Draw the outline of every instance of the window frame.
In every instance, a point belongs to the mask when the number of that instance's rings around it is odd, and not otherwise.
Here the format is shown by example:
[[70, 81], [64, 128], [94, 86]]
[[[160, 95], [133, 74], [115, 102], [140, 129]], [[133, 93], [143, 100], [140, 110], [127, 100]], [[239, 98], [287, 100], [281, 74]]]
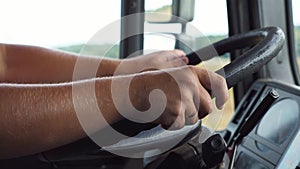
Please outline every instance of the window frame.
[[286, 40], [288, 45], [288, 50], [290, 59], [290, 63], [292, 70], [293, 75], [295, 80], [295, 84], [299, 86], [300, 84], [300, 78], [298, 66], [297, 61], [296, 49], [295, 44], [296, 43], [295, 38], [294, 30], [293, 13], [293, 6], [292, 0], [285, 0], [286, 2], [286, 18], [287, 32], [286, 36], [287, 36]]
[[[121, 3], [121, 36], [119, 58], [124, 59], [122, 58], [127, 58], [130, 54], [132, 57], [132, 53], [135, 53], [136, 56], [142, 54], [142, 51], [144, 47], [144, 41], [143, 43], [144, 36], [143, 31], [144, 33], [144, 18], [139, 15], [135, 15], [133, 19], [133, 17], [129, 18], [130, 19], [130, 23], [127, 22], [125, 18], [125, 20], [122, 19], [126, 16], [134, 14], [143, 13], [145, 12], [144, 5], [144, 0], [122, 0]], [[127, 38], [128, 32], [137, 32], [138, 34]]]

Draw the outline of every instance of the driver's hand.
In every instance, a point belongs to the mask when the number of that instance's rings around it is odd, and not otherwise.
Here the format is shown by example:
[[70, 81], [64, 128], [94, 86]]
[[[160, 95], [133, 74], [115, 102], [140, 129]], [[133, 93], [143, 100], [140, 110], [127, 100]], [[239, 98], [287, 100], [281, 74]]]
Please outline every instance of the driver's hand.
[[[228, 91], [225, 79], [221, 76], [213, 72], [192, 66], [185, 66], [177, 68], [146, 72], [137, 75], [132, 82], [131, 93], [132, 104], [138, 109], [144, 111], [150, 109], [155, 110], [155, 106], [160, 107], [163, 102], [167, 99], [164, 111], [153, 112], [154, 116], [158, 117], [154, 122], [161, 124], [163, 128], [171, 130], [183, 128], [183, 126], [193, 124], [197, 122], [199, 118], [202, 118], [209, 114], [212, 110], [212, 99], [208, 91], [209, 89], [216, 98], [216, 105], [218, 109], [222, 109], [228, 98]], [[159, 89], [164, 93], [165, 97], [159, 94], [149, 94], [156, 89]], [[161, 114], [154, 114], [159, 113]]]
[[178, 67], [187, 65], [189, 61], [185, 54], [182, 50], [175, 49], [175, 50], [162, 51], [151, 53], [146, 55], [138, 56], [133, 58], [125, 59], [122, 61], [118, 71], [115, 73], [120, 75], [137, 73], [152, 70], [156, 70], [161, 69]]
[[182, 50], [174, 49], [176, 50], [162, 51], [156, 52], [145, 55], [144, 56], [136, 57], [136, 63], [137, 61], [139, 65], [143, 65], [145, 67], [152, 67], [155, 69], [160, 69], [178, 67], [183, 66], [187, 64], [188, 64], [189, 61], [185, 54]]

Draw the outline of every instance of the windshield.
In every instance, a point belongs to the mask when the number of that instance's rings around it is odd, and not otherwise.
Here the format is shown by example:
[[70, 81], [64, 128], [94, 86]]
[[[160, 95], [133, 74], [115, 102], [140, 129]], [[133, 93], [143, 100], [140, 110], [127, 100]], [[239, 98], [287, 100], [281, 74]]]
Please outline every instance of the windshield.
[[[1, 22], [0, 31], [0, 43], [10, 43], [31, 45], [64, 50], [79, 53], [82, 46], [100, 30], [107, 25], [120, 19], [121, 9], [121, 0], [112, 0], [106, 1], [104, 6], [103, 1], [95, 0], [88, 0], [90, 1], [80, 0], [73, 1], [69, 0], [28, 0], [24, 1], [14, 0], [5, 0], [0, 2], [0, 18]], [[110, 42], [103, 42], [103, 46], [99, 47], [106, 51]], [[120, 50], [116, 49], [114, 50], [118, 51]]]

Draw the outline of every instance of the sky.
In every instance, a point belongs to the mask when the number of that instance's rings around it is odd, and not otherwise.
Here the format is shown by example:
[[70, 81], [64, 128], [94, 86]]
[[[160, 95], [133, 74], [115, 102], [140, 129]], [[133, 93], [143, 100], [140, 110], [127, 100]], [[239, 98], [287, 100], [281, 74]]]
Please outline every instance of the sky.
[[300, 27], [300, 0], [292, 0], [293, 6], [293, 17], [294, 23], [295, 25], [299, 25]]
[[[120, 18], [120, 0], [35, 0], [0, 0], [0, 42], [5, 43], [15, 43], [44, 46], [59, 46], [80, 43], [85, 43], [98, 31], [105, 27], [109, 24], [116, 21]], [[196, 6], [201, 7], [195, 11], [195, 18], [192, 24], [198, 28], [204, 35], [217, 34], [224, 34], [228, 33], [227, 22], [226, 4], [225, 0], [196, 0]], [[163, 3], [170, 3], [172, 0], [148, 0], [154, 3], [146, 3], [149, 9], [157, 8], [158, 2]], [[294, 19], [296, 24], [300, 25], [300, 10], [294, 10], [295, 14]], [[300, 0], [293, 0], [295, 6], [300, 6]]]
[[64, 45], [62, 44], [79, 43], [86, 42], [90, 38], [100, 29], [114, 21], [120, 18], [120, 0], [110, 0], [106, 1], [100, 0], [0, 0], [0, 42], [13, 42], [36, 45], [49, 46], [57, 44]]

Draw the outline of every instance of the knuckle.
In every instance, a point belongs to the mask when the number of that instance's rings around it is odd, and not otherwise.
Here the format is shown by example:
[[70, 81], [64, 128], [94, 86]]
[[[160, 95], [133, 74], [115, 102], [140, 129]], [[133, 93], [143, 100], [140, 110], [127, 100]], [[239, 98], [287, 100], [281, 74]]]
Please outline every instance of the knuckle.
[[175, 111], [171, 111], [170, 115], [174, 117], [178, 117], [180, 115], [180, 111], [178, 110], [173, 110]]
[[205, 98], [207, 99], [203, 99], [201, 103], [202, 103], [202, 104], [201, 108], [202, 106], [206, 112], [210, 112], [211, 111], [213, 107], [212, 100], [209, 98]]
[[167, 117], [172, 118], [177, 118], [181, 113], [181, 109], [180, 105], [181, 105], [180, 101], [177, 100], [172, 103], [170, 103], [170, 105], [167, 110], [165, 114]]
[[176, 106], [172, 112], [171, 114], [172, 116], [177, 118], [179, 116], [182, 114], [180, 106]]
[[202, 100], [203, 104], [210, 106], [212, 105], [212, 100], [209, 98], [205, 98]]

